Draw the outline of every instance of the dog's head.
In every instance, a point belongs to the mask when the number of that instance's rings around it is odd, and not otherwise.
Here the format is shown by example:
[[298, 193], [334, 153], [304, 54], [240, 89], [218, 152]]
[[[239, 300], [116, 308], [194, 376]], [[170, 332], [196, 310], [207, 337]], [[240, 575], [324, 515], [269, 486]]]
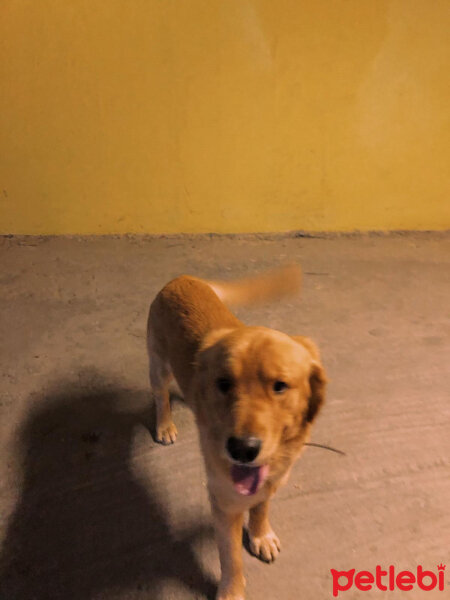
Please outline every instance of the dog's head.
[[306, 440], [310, 426], [323, 403], [326, 380], [317, 350], [312, 342], [306, 338], [289, 336], [277, 331], [261, 327], [242, 327], [237, 329], [213, 331], [207, 338], [197, 358], [194, 395], [198, 421], [202, 433], [207, 439], [206, 452], [212, 453], [215, 462], [229, 478], [237, 492], [244, 495], [251, 495], [257, 492], [268, 478], [275, 481], [286, 471]]

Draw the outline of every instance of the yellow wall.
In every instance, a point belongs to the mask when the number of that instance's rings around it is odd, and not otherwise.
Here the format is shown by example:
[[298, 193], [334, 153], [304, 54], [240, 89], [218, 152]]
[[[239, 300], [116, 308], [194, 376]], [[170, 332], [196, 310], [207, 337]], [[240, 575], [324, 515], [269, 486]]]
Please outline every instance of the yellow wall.
[[294, 230], [441, 229], [450, 227], [449, 138], [450, 8], [449, 0], [3, 0], [0, 9], [0, 232], [5, 233], [237, 232]]

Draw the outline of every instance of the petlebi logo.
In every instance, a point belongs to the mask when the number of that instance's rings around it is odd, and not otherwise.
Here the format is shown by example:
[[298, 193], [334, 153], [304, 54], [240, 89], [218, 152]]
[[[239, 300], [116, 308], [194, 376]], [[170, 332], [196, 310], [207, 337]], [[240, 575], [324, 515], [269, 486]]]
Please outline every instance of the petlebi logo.
[[409, 591], [415, 589], [419, 589], [425, 591], [437, 590], [444, 591], [445, 583], [444, 578], [446, 565], [442, 564], [437, 565], [436, 571], [426, 570], [420, 564], [415, 571], [402, 570], [397, 572], [393, 564], [384, 569], [379, 565], [376, 566], [375, 571], [362, 571], [356, 572], [355, 568], [347, 571], [338, 571], [334, 569], [330, 570], [332, 576], [333, 596], [338, 597], [341, 593], [349, 590], [354, 587], [361, 591], [369, 591], [373, 589], [377, 589], [383, 591], [392, 591], [396, 590]]

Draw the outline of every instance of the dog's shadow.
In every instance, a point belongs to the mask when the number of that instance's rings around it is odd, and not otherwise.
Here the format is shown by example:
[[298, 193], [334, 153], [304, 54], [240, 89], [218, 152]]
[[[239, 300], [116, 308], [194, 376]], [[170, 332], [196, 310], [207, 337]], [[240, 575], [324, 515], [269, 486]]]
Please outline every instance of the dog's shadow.
[[197, 524], [179, 531], [173, 531], [165, 508], [160, 500], [161, 490], [152, 487], [151, 477], [144, 488], [132, 474], [130, 457], [135, 427], [150, 417], [118, 410], [116, 405], [135, 393], [99, 382], [94, 384], [58, 387], [59, 391], [34, 402], [35, 409], [28, 415], [19, 432], [19, 452], [23, 470], [21, 494], [10, 521], [0, 558], [0, 600], [88, 600], [96, 598], [120, 597], [122, 590], [134, 598], [164, 598], [163, 583], [173, 579], [190, 589], [192, 597], [213, 599], [217, 585], [204, 573], [194, 550], [195, 541], [213, 535], [208, 524]]

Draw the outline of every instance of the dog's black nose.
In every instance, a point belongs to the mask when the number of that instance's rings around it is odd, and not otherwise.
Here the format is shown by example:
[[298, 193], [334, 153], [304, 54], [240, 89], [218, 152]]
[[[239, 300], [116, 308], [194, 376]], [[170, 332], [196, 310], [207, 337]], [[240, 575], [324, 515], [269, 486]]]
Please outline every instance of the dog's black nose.
[[261, 440], [254, 437], [230, 437], [227, 442], [226, 448], [228, 453], [233, 459], [242, 463], [251, 463], [258, 455], [261, 448]]

